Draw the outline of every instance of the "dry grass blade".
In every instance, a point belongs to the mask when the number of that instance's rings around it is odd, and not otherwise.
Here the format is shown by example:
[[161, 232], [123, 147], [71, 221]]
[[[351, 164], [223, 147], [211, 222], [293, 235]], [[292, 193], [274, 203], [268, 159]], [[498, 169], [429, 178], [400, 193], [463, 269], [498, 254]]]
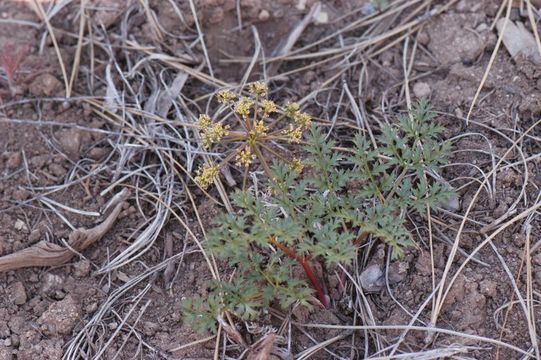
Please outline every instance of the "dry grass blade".
[[73, 87], [78, 75], [82, 49], [84, 37], [84, 33], [86, 24], [86, 12], [85, 12], [87, 0], [81, 0], [79, 14], [79, 31], [76, 49], [75, 54], [73, 61], [72, 70], [66, 93], [71, 94]]
[[70, 99], [71, 93], [71, 89], [69, 84], [69, 80], [64, 62], [62, 58], [56, 37], [52, 26], [49, 18], [46, 14], [40, 1], [36, 0], [32, 0], [31, 4], [33, 9], [41, 20], [45, 23], [50, 36], [53, 43], [60, 67], [63, 76], [64, 84], [66, 92], [66, 97]]
[[[464, 217], [457, 232], [455, 240], [447, 261], [441, 280], [437, 296], [435, 300], [436, 302], [435, 310], [431, 316], [431, 321], [432, 325], [435, 325], [447, 293], [450, 289], [452, 282], [445, 288], [446, 282], [459, 246], [461, 236], [467, 219], [481, 191], [482, 186], [480, 186], [473, 197], [465, 212]], [[488, 181], [488, 177], [498, 170], [498, 168], [506, 157], [508, 156], [522, 139], [535, 128], [541, 124], [541, 120], [539, 120], [522, 133], [519, 138], [513, 142], [512, 146], [510, 146], [499, 161], [491, 170], [487, 177], [483, 180], [482, 184], [484, 184]], [[529, 214], [529, 212], [523, 212], [504, 224], [490, 236], [481, 244], [484, 245], [497, 234], [501, 232], [506, 227], [521, 219]], [[479, 247], [470, 254], [469, 259], [481, 248]], [[459, 274], [464, 265], [464, 262], [460, 269], [456, 272], [455, 277]], [[531, 208], [526, 211], [533, 209]]]
[[[379, 331], [388, 330], [398, 330], [419, 331], [423, 332], [427, 330], [427, 328], [423, 326], [403, 325], [376, 325], [372, 326], [368, 325], [365, 326], [361, 325], [357, 326], [353, 325], [339, 325], [317, 324], [310, 324], [296, 323], [295, 321], [294, 325], [310, 329], [311, 328], [327, 329], [350, 330], [381, 330]], [[442, 328], [438, 328], [434, 327], [433, 331], [441, 334], [445, 334], [489, 344], [500, 346], [514, 351], [528, 358], [535, 358], [533, 355], [526, 351], [510, 344], [490, 338]]]
[[265, 336], [264, 340], [260, 343], [253, 349], [251, 351], [247, 356], [247, 360], [266, 360], [270, 358], [274, 345], [277, 335], [272, 333]]
[[496, 44], [484, 74], [473, 98], [468, 112], [466, 118], [466, 124], [469, 124], [469, 120], [475, 105], [482, 89], [491, 69], [499, 49], [503, 40], [503, 36], [510, 18], [511, 11], [513, 0], [507, 0], [507, 10], [504, 23], [500, 34], [498, 37]]

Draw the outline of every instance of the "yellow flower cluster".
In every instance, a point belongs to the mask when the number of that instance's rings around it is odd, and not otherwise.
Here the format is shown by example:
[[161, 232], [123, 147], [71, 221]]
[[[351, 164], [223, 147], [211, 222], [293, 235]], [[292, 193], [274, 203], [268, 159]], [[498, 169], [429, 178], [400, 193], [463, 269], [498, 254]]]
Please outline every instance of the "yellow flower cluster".
[[223, 104], [228, 104], [233, 101], [236, 97], [236, 95], [229, 90], [222, 90], [217, 93], [218, 102], [219, 102]]
[[299, 174], [303, 171], [304, 167], [304, 165], [300, 159], [296, 158], [295, 158], [290, 162], [289, 166], [290, 170], [291, 170]]
[[249, 84], [249, 93], [255, 96], [264, 96], [267, 94], [268, 88], [266, 84], [260, 81], [256, 81], [256, 82]]
[[285, 115], [291, 118], [295, 118], [293, 117], [299, 112], [300, 108], [299, 104], [295, 102], [291, 103], [292, 102], [288, 103], [287, 103], [284, 109], [284, 111]]
[[217, 176], [219, 171], [218, 166], [210, 164], [204, 164], [201, 168], [201, 165], [196, 172], [197, 176], [194, 179], [197, 185], [204, 189], [206, 189], [209, 185], [213, 183], [214, 180]]
[[277, 111], [277, 107], [275, 103], [273, 101], [269, 100], [263, 100], [261, 103], [261, 107], [264, 116], [267, 116]]
[[247, 118], [254, 103], [254, 101], [247, 97], [241, 97], [237, 103], [235, 105], [234, 111], [238, 114], [244, 118]]
[[304, 112], [298, 112], [294, 115], [293, 119], [296, 124], [303, 129], [309, 129], [311, 124], [311, 116]]
[[235, 158], [236, 162], [235, 165], [240, 166], [247, 167], [251, 164], [253, 159], [255, 159], [256, 155], [252, 154], [250, 147], [247, 146], [237, 154]]
[[310, 128], [311, 122], [311, 118], [308, 114], [304, 112], [300, 112], [300, 107], [298, 103], [292, 102], [294, 103], [289, 103], [285, 106], [284, 111], [285, 115], [292, 119], [298, 126], [305, 130]]
[[213, 122], [209, 116], [202, 113], [199, 117], [197, 124], [200, 129], [203, 146], [205, 148], [209, 148], [214, 143], [220, 141], [223, 137], [228, 135], [229, 131], [228, 132], [229, 126], [227, 125], [221, 125], [223, 124]]
[[254, 127], [255, 135], [258, 136], [264, 136], [267, 134], [268, 128], [264, 123], [263, 120], [260, 120], [255, 122]]
[[289, 124], [288, 128], [282, 130], [282, 134], [285, 135], [290, 143], [299, 143], [302, 136], [302, 128], [298, 126], [294, 126], [293, 124]]

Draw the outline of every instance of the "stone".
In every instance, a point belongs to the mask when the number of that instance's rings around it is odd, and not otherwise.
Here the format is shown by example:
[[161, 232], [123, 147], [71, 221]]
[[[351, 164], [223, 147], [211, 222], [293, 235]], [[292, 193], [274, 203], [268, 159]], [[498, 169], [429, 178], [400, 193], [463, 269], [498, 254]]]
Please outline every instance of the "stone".
[[385, 282], [382, 270], [380, 266], [376, 264], [372, 264], [364, 269], [360, 276], [360, 282], [363, 289], [368, 292], [377, 292], [382, 289]]
[[70, 159], [76, 162], [80, 157], [81, 138], [82, 138], [80, 131], [76, 129], [62, 129], [64, 130], [56, 131], [55, 135], [63, 150]]
[[74, 275], [76, 277], [77, 277], [81, 278], [86, 277], [90, 274], [91, 268], [91, 263], [87, 260], [81, 260], [73, 265]]
[[7, 288], [7, 292], [9, 300], [14, 304], [16, 305], [20, 305], [25, 304], [27, 300], [27, 296], [25, 288], [23, 284], [19, 281], [11, 285]]
[[416, 82], [413, 87], [413, 91], [414, 95], [418, 98], [427, 98], [429, 97], [431, 93], [431, 89], [428, 83], [424, 82]]
[[37, 97], [41, 97], [43, 96], [50, 97], [60, 95], [63, 87], [62, 83], [54, 76], [50, 73], [46, 73], [40, 75], [35, 78], [29, 86], [29, 90], [31, 94]]
[[61, 289], [64, 283], [64, 279], [61, 276], [49, 273], [45, 273], [43, 277], [40, 292], [44, 294], [44, 295], [48, 295], [55, 292], [57, 290]]
[[21, 165], [22, 161], [22, 157], [20, 152], [16, 151], [18, 152], [15, 152], [9, 153], [7, 159], [6, 164], [7, 168], [12, 170], [17, 168]]
[[79, 305], [73, 298], [71, 295], [68, 295], [62, 300], [51, 304], [38, 320], [38, 324], [39, 324], [45, 327], [47, 333], [54, 335], [60, 334], [63, 335], [69, 335], [79, 320], [81, 313]]
[[258, 18], [261, 21], [267, 21], [270, 17], [270, 13], [266, 10], [264, 9], [259, 13]]

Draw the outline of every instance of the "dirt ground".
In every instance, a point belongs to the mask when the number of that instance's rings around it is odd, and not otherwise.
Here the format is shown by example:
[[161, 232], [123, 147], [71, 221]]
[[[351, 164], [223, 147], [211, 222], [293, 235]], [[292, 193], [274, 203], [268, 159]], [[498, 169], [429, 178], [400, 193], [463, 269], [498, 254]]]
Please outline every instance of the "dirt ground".
[[[204, 295], [211, 276], [195, 241], [218, 213], [226, 211], [193, 185], [180, 168], [194, 169], [200, 157], [186, 151], [191, 140], [180, 123], [211, 107], [208, 95], [223, 86], [266, 77], [275, 96], [303, 100], [302, 105], [340, 141], [348, 138], [360, 115], [376, 129], [383, 121], [391, 122], [407, 108], [407, 99], [428, 97], [453, 147], [450, 163], [439, 173], [458, 192], [459, 207], [434, 214], [430, 229], [426, 219], [411, 217], [409, 228], [417, 245], [401, 259], [390, 262], [384, 245], [376, 243], [359, 256], [363, 267], [376, 264], [394, 277], [393, 282], [359, 299], [350, 283], [347, 294], [333, 298], [331, 309], [306, 313], [294, 310], [288, 330], [275, 345], [274, 359], [360, 359], [379, 356], [391, 358], [410, 353], [411, 358], [445, 358], [506, 359], [535, 358], [540, 324], [541, 268], [539, 204], [541, 200], [541, 95], [541, 66], [535, 57], [511, 56], [503, 43], [491, 62], [499, 38], [494, 22], [507, 11], [499, 12], [500, 2], [489, 0], [432, 1], [390, 1], [386, 11], [378, 13], [368, 0], [324, 1], [286, 54], [277, 52], [318, 3], [312, 0], [230, 0], [68, 1], [52, 3], [0, 0], [0, 50], [10, 43], [26, 50], [11, 93], [5, 72], [0, 72], [0, 257], [45, 241], [64, 247], [74, 229], [95, 227], [109, 214], [105, 204], [124, 188], [131, 192], [112, 230], [64, 265], [18, 269], [0, 273], [0, 359], [196, 359], [252, 357], [230, 337], [196, 334], [182, 320], [179, 303], [189, 295]], [[429, 329], [436, 302], [426, 300], [444, 275], [448, 281], [474, 250], [474, 258], [461, 269], [440, 307], [434, 333], [415, 329], [402, 333], [407, 325]], [[256, 324], [238, 326], [249, 346], [264, 338], [266, 328], [283, 324], [272, 312]], [[525, 2], [515, 1], [509, 19], [532, 31]], [[184, 80], [174, 104], [163, 105], [165, 89], [174, 79]], [[302, 327], [299, 323], [338, 325], [335, 329]], [[250, 76], [243, 78], [255, 54], [257, 61]], [[476, 93], [490, 63], [491, 68], [477, 97]], [[331, 338], [327, 346], [316, 351], [313, 347]], [[456, 256], [452, 256], [457, 233], [459, 239]], [[129, 104], [121, 112], [118, 98]], [[477, 102], [466, 121], [474, 96]], [[66, 82], [73, 91], [66, 99]], [[168, 120], [158, 122], [150, 113]], [[209, 195], [220, 198], [216, 188]]]

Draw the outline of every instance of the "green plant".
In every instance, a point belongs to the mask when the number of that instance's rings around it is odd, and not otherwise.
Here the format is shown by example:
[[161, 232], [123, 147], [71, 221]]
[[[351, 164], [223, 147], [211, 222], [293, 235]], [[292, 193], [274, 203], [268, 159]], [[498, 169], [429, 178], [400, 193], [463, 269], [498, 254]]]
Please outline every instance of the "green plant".
[[[266, 98], [268, 90], [265, 84], [259, 81], [249, 84], [249, 96], [239, 96], [228, 90], [223, 90], [217, 93], [218, 100], [223, 106], [218, 116], [218, 122], [205, 113], [199, 116], [197, 123], [202, 144], [204, 148], [220, 154], [222, 159], [218, 162], [208, 162], [199, 167], [196, 173], [195, 180], [200, 187], [205, 188], [209, 186], [219, 174], [219, 169], [226, 164], [234, 160], [236, 166], [243, 168], [247, 171], [256, 158], [269, 176], [271, 171], [266, 159], [271, 156], [287, 163], [292, 167], [298, 167], [300, 163], [298, 159], [287, 160], [274, 148], [273, 143], [299, 143], [303, 133], [311, 126], [311, 118], [307, 113], [301, 112], [298, 103], [288, 103], [281, 108], [271, 100]], [[232, 116], [235, 121], [230, 124], [223, 123]]]
[[[324, 306], [328, 306], [328, 298], [313, 267], [316, 262], [322, 263], [326, 269], [351, 263], [361, 242], [369, 235], [390, 245], [393, 256], [401, 256], [404, 247], [413, 244], [404, 223], [405, 214], [412, 209], [423, 214], [427, 207], [433, 208], [451, 197], [451, 191], [439, 183], [429, 181], [427, 174], [433, 172], [446, 161], [449, 145], [436, 139], [443, 129], [433, 122], [434, 115], [426, 102], [420, 101], [409, 115], [400, 117], [396, 126], [387, 125], [382, 128], [375, 147], [360, 135], [355, 138], [349, 153], [338, 152], [333, 141], [326, 141], [324, 135], [313, 126], [307, 137], [306, 170], [301, 178], [284, 163], [277, 161], [273, 164], [266, 194], [239, 190], [232, 195], [233, 204], [241, 210], [237, 213], [224, 215], [217, 219], [216, 226], [209, 233], [206, 248], [219, 258], [227, 259], [230, 265], [236, 267], [236, 276], [229, 282], [212, 283], [209, 296], [205, 299], [189, 299], [183, 305], [185, 317], [198, 330], [207, 329], [214, 330], [215, 318], [226, 311], [242, 319], [255, 319], [260, 311], [276, 300], [283, 309], [297, 302], [308, 307], [313, 301], [313, 292]], [[298, 275], [300, 269], [304, 270], [307, 281]]]

